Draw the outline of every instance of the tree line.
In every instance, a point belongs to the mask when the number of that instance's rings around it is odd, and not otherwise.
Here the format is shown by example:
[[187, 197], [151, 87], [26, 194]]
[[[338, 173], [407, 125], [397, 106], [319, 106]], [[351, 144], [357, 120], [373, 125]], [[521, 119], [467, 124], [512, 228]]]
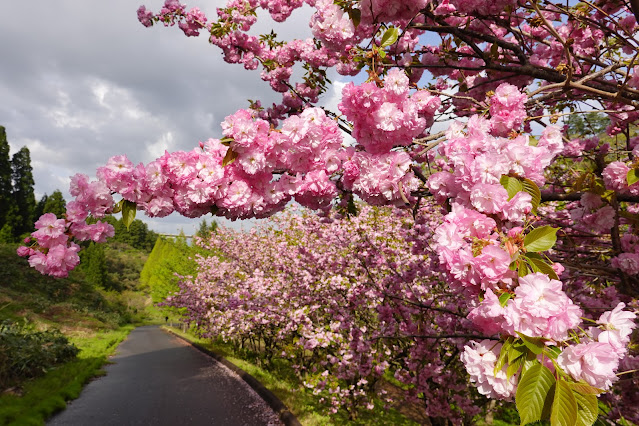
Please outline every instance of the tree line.
[[[66, 211], [66, 201], [61, 191], [55, 190], [51, 195], [45, 194], [37, 202], [35, 197], [33, 172], [29, 149], [25, 146], [11, 156], [5, 127], [0, 126], [0, 242], [6, 243], [19, 241], [34, 230], [34, 221], [45, 213], [53, 213], [59, 218], [63, 218]], [[136, 220], [130, 225], [128, 232], [122, 221], [109, 216], [106, 221], [113, 225], [116, 231], [112, 241], [124, 243], [143, 251], [150, 252], [154, 245], [158, 235], [152, 231], [141, 220]]]
[[0, 242], [10, 242], [17, 241], [22, 234], [29, 232], [33, 229], [33, 223], [35, 216], [36, 203], [34, 192], [34, 182], [30, 158], [30, 153], [27, 147], [23, 147], [11, 157], [5, 128], [0, 125]]
[[62, 194], [58, 189], [50, 195], [45, 194], [37, 203], [34, 190], [34, 180], [29, 149], [25, 145], [10, 157], [10, 150], [5, 127], [0, 126], [0, 242], [16, 242], [23, 238], [34, 230], [34, 221], [44, 213], [53, 213], [60, 218], [65, 214], [66, 203]]

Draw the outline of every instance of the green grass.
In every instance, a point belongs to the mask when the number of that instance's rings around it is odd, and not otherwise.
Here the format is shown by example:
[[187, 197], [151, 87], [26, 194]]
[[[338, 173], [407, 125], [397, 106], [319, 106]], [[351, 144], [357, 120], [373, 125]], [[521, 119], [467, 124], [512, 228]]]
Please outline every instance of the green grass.
[[16, 256], [17, 244], [0, 244], [0, 321], [28, 322], [37, 330], [58, 329], [81, 350], [76, 359], [49, 369], [42, 377], [14, 382], [8, 393], [0, 388], [0, 425], [40, 425], [53, 414], [65, 408], [67, 401], [78, 397], [82, 388], [91, 378], [101, 374], [101, 369], [117, 346], [137, 324], [144, 324], [152, 317], [147, 312], [151, 302], [150, 296], [136, 290], [131, 277], [140, 270], [143, 262], [143, 255], [132, 256], [129, 250], [122, 250], [122, 256], [112, 256], [117, 260], [119, 267], [112, 270], [123, 282], [130, 278], [124, 291], [105, 290], [87, 282], [81, 270], [72, 271], [68, 278], [56, 279], [42, 275], [29, 266], [26, 260]]
[[173, 332], [222, 356], [241, 369], [253, 376], [283, 402], [304, 426], [333, 425], [392, 425], [403, 426], [416, 425], [419, 424], [403, 416], [394, 409], [385, 408], [380, 401], [373, 410], [359, 410], [356, 420], [349, 420], [346, 414], [342, 412], [332, 415], [328, 414], [327, 407], [319, 402], [319, 398], [302, 386], [291, 367], [283, 360], [274, 360], [272, 365], [267, 369], [256, 365], [257, 359], [240, 355], [233, 349], [232, 345], [200, 338], [173, 328], [169, 328]]
[[70, 340], [81, 350], [76, 360], [69, 362], [49, 371], [45, 376], [22, 383], [23, 396], [7, 394], [0, 396], [0, 425], [42, 425], [47, 418], [66, 407], [66, 401], [77, 398], [85, 384], [92, 378], [102, 374], [101, 368], [108, 360], [108, 356], [112, 354], [120, 342], [125, 339], [134, 326], [129, 324], [116, 330], [100, 331], [84, 337], [71, 337]]

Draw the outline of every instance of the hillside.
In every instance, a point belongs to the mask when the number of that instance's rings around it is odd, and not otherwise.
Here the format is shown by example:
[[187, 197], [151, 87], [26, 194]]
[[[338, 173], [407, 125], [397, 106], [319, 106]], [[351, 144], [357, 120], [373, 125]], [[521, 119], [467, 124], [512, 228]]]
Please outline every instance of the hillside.
[[83, 384], [100, 372], [101, 367], [115, 348], [126, 336], [134, 325], [152, 320], [146, 310], [151, 304], [151, 297], [138, 290], [137, 279], [148, 254], [121, 242], [113, 242], [104, 249], [103, 266], [106, 280], [100, 285], [95, 284], [87, 272], [88, 267], [80, 268], [64, 279], [57, 279], [41, 275], [29, 266], [26, 260], [16, 256], [16, 244], [0, 244], [0, 424], [41, 424], [48, 416], [65, 407], [65, 401], [77, 397]]

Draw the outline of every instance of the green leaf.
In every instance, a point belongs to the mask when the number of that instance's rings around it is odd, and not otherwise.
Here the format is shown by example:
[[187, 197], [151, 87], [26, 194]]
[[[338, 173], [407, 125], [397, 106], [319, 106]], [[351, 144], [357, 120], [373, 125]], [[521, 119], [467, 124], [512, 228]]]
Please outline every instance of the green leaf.
[[509, 198], [509, 200], [513, 198], [516, 194], [524, 189], [524, 186], [518, 178], [512, 177], [506, 175], [502, 175], [500, 179], [500, 183], [507, 191]]
[[499, 302], [501, 307], [505, 307], [510, 299], [513, 297], [513, 294], [508, 292], [503, 292], [499, 297]]
[[523, 277], [529, 274], [529, 271], [527, 266], [523, 261], [519, 263], [518, 275], [519, 277]]
[[548, 225], [534, 229], [528, 233], [524, 239], [524, 246], [528, 252], [539, 252], [548, 250], [553, 247], [557, 239], [556, 234], [559, 228], [554, 228]]
[[616, 192], [613, 190], [606, 190], [600, 195], [602, 199], [608, 203], [612, 203], [612, 201], [615, 197], [616, 199]]
[[604, 392], [604, 390], [592, 386], [584, 382], [580, 382], [578, 383], [570, 383], [571, 388], [576, 392], [577, 392], [583, 395], [598, 395]]
[[525, 345], [519, 340], [515, 340], [512, 346], [508, 352], [508, 362], [509, 364], [513, 362], [518, 358], [522, 357], [523, 356], [527, 353], [527, 349]]
[[626, 177], [628, 185], [632, 185], [637, 182], [639, 182], [639, 169], [633, 169], [629, 170]]
[[559, 379], [556, 384], [555, 392], [551, 414], [550, 420], [552, 426], [574, 426], [577, 422], [577, 402], [573, 392], [569, 384], [564, 379]]
[[547, 275], [552, 279], [558, 280], [559, 279], [556, 273], [553, 269], [552, 266], [547, 263], [543, 258], [539, 258], [528, 255], [536, 255], [536, 253], [527, 253], [525, 255], [528, 259], [530, 265], [533, 272], [539, 272], [543, 273]]
[[561, 353], [562, 352], [560, 348], [556, 346], [546, 346], [544, 350], [544, 354], [551, 359], [552, 359], [556, 360]]
[[524, 179], [522, 183], [524, 190], [531, 195], [532, 199], [531, 201], [532, 205], [532, 211], [535, 212], [541, 201], [541, 193], [538, 187], [532, 180], [528, 179]]
[[533, 338], [517, 332], [517, 333], [522, 340], [524, 345], [528, 349], [536, 355], [540, 355], [545, 347], [544, 339], [539, 337]]
[[112, 213], [115, 214], [116, 214], [122, 211], [122, 204], [124, 200], [121, 200], [117, 203], [116, 203], [113, 209]]
[[234, 162], [238, 156], [238, 153], [237, 153], [230, 148], [229, 147], [222, 162], [222, 167], [224, 167]]
[[221, 144], [228, 147], [234, 140], [233, 138], [229, 137], [225, 137], [220, 140], [220, 142]]
[[516, 393], [516, 406], [520, 416], [521, 425], [542, 420], [543, 413], [548, 411], [552, 401], [552, 395], [551, 390], [555, 382], [555, 378], [552, 372], [546, 367], [537, 361], [536, 364], [528, 368], [521, 378], [518, 385]]
[[392, 27], [388, 29], [387, 29], [385, 33], [383, 35], [381, 39], [380, 45], [382, 48], [387, 47], [393, 44], [397, 41], [399, 34], [398, 28]]
[[122, 207], [122, 220], [128, 231], [131, 224], [134, 220], [136, 215], [136, 203], [127, 200], [123, 200]]
[[507, 368], [507, 378], [509, 379], [520, 370], [526, 360], [526, 356], [522, 356], [518, 358], [512, 363], [509, 363], [508, 367]]
[[534, 259], [543, 260], [544, 258], [543, 256], [537, 253], [531, 252], [527, 253], [526, 252], [525, 256], [530, 259]]
[[496, 375], [498, 371], [501, 371], [503, 367], [506, 363], [507, 357], [509, 351], [512, 346], [513, 338], [509, 337], [503, 344], [501, 349], [500, 354], [495, 365], [493, 374]]
[[526, 373], [528, 370], [539, 362], [536, 358], [535, 355], [531, 352], [529, 352], [522, 366], [522, 375]]
[[598, 404], [596, 395], [590, 394], [585, 395], [578, 392], [573, 392], [578, 407], [577, 416], [577, 426], [590, 426], [594, 424], [598, 417]]

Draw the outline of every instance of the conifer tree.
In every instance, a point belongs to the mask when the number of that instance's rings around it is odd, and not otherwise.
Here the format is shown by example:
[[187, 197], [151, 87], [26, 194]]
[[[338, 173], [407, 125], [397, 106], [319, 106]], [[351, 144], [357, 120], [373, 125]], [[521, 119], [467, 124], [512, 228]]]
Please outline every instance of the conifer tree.
[[187, 245], [183, 231], [182, 237], [178, 237], [173, 240], [162, 238], [157, 239], [140, 275], [140, 283], [150, 291], [154, 304], [165, 300], [165, 298], [178, 290], [178, 278], [175, 274], [185, 276], [194, 274], [196, 265], [193, 259], [194, 251], [191, 247]]
[[155, 244], [158, 237], [158, 234], [153, 231], [148, 229], [148, 227], [143, 221], [136, 219], [131, 223], [128, 229], [127, 228], [123, 221], [112, 216], [107, 216], [104, 220], [113, 226], [115, 230], [115, 234], [112, 240], [128, 244], [136, 249], [143, 250], [147, 252], [151, 252]]
[[82, 259], [83, 267], [87, 281], [97, 286], [105, 287], [107, 282], [107, 269], [105, 253], [103, 245], [91, 242], [82, 254]]
[[13, 202], [12, 197], [12, 172], [9, 154], [10, 148], [7, 140], [5, 128], [0, 125], [0, 229], [5, 225], [10, 206]]
[[36, 202], [34, 192], [34, 182], [30, 157], [30, 153], [28, 147], [22, 147], [19, 151], [14, 154], [11, 162], [12, 170], [13, 192], [13, 200], [17, 207], [17, 215], [16, 222], [13, 228], [13, 233], [16, 238], [33, 230], [33, 226]]
[[55, 190], [51, 195], [47, 197], [43, 207], [43, 213], [53, 213], [59, 218], [63, 218], [66, 211], [66, 202], [62, 194], [59, 190]]
[[197, 236], [201, 238], [205, 238], [209, 236], [210, 232], [206, 219], [203, 219], [196, 234]]
[[43, 214], [44, 214], [44, 207], [48, 199], [48, 195], [45, 193], [37, 203], [35, 208], [35, 212], [34, 216], [36, 220]]
[[18, 228], [21, 221], [17, 205], [13, 202], [10, 202], [7, 207], [4, 224], [0, 228], [0, 242], [5, 243], [11, 243], [16, 242], [16, 234], [15, 230]]

